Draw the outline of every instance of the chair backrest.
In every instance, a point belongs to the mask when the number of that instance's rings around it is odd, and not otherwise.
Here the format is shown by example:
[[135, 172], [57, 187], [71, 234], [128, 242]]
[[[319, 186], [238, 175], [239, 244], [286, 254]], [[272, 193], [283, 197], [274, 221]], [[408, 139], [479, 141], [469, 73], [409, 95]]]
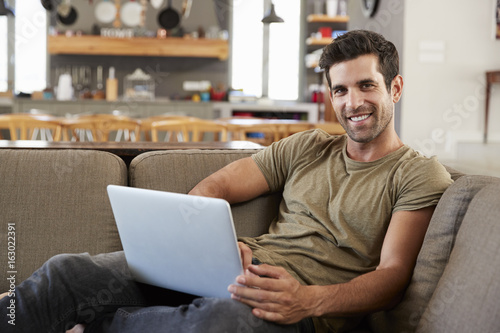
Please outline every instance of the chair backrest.
[[60, 141], [61, 135], [61, 121], [57, 118], [52, 116], [46, 115], [20, 114], [6, 114], [0, 116], [0, 129], [9, 129], [10, 140], [33, 140], [56, 141]]
[[157, 122], [165, 120], [198, 120], [199, 118], [188, 116], [180, 115], [176, 115], [164, 114], [166, 115], [162, 115], [152, 116], [147, 118], [141, 119], [141, 123], [140, 132], [144, 135], [144, 139], [147, 141], [151, 141], [151, 125], [153, 122]]
[[268, 123], [263, 122], [257, 123], [252, 123], [227, 123], [226, 125], [231, 138], [231, 140], [246, 140], [258, 143], [266, 146], [272, 143], [281, 139], [281, 132], [280, 128], [278, 124]]
[[195, 120], [187, 123], [187, 130], [192, 132], [192, 141], [195, 142], [203, 141], [205, 137], [205, 134], [210, 133], [213, 135], [211, 139], [213, 141], [219, 141], [226, 142], [228, 134], [226, 125], [222, 123], [214, 121], [202, 120]]
[[[227, 141], [227, 127], [223, 124], [218, 122], [189, 117], [185, 119], [172, 119], [156, 121], [152, 122], [150, 126], [151, 130], [152, 142], [159, 142], [159, 132], [166, 132], [165, 141], [173, 141], [198, 142], [206, 140], [209, 141]], [[211, 137], [207, 138], [207, 134], [211, 134]]]
[[[126, 116], [122, 116], [106, 114], [97, 114], [93, 115], [87, 115], [81, 116], [71, 119], [66, 119], [63, 124], [63, 140], [68, 141], [91, 141], [104, 142], [113, 140], [116, 141], [122, 141], [122, 134], [123, 136], [123, 141], [138, 141], [140, 136], [140, 121]], [[115, 133], [115, 137], [111, 137], [111, 133]], [[68, 133], [72, 134], [70, 139]]]
[[151, 139], [154, 143], [159, 141], [159, 132], [166, 132], [165, 136], [164, 141], [174, 142], [178, 142], [189, 141], [189, 134], [187, 126], [190, 120], [171, 119], [173, 120], [163, 120], [155, 121], [150, 124], [151, 135]]

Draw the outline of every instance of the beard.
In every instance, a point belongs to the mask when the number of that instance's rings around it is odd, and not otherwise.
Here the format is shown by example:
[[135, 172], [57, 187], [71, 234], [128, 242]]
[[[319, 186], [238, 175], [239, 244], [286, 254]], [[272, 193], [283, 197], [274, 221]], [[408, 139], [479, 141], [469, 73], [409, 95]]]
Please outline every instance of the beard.
[[[376, 105], [363, 105], [354, 110], [350, 110], [344, 109], [339, 119], [340, 124], [344, 129], [351, 140], [360, 143], [366, 143], [370, 142], [376, 138], [382, 133], [383, 133], [392, 120], [393, 116], [393, 105], [389, 100], [382, 105], [381, 109], [377, 109]], [[370, 114], [369, 121], [369, 123], [361, 126], [351, 126], [351, 120], [348, 118], [359, 114]]]

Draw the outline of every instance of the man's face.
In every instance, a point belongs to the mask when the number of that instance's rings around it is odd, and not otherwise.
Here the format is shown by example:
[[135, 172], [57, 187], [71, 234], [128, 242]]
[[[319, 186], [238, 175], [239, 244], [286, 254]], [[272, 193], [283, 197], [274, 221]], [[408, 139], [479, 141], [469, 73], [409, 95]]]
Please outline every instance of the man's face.
[[338, 120], [347, 133], [351, 140], [361, 143], [368, 143], [384, 132], [393, 121], [394, 103], [398, 101], [400, 96], [400, 86], [388, 93], [383, 76], [378, 70], [378, 58], [373, 55], [364, 55], [352, 60], [342, 62], [332, 66], [329, 71], [332, 84], [331, 91], [331, 99], [333, 108]]

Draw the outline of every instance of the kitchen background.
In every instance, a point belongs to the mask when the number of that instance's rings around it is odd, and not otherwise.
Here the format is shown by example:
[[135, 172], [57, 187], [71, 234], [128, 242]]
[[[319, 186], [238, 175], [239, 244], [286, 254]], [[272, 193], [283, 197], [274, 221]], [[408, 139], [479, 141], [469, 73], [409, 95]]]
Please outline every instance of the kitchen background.
[[[108, 71], [111, 66], [115, 68], [119, 86], [118, 92], [123, 92], [123, 80], [126, 75], [134, 73], [135, 69], [140, 68], [147, 74], [152, 75], [155, 83], [155, 94], [157, 98], [166, 97], [173, 99], [182, 99], [187, 95], [182, 86], [184, 81], [195, 81], [206, 80], [217, 86], [228, 88], [228, 61], [222, 61], [216, 58], [128, 56], [56, 55], [51, 55], [49, 60], [50, 66], [50, 79], [52, 86], [56, 86], [59, 72], [64, 68], [84, 65], [92, 68], [92, 89], [96, 89], [96, 70], [98, 66], [103, 66], [105, 79], [108, 75]], [[193, 1], [188, 16], [182, 19], [179, 25], [169, 33], [174, 36], [181, 36], [185, 34], [193, 35], [193, 38], [205, 37], [218, 38], [228, 38], [229, 0], [218, 0], [216, 1]], [[76, 39], [78, 34], [93, 34], [103, 28], [113, 28], [113, 23], [104, 24], [99, 22], [95, 16], [95, 10], [101, 1], [80, 0], [70, 2], [78, 14], [77, 20], [72, 25], [63, 25], [56, 17], [57, 11], [53, 10], [50, 15], [52, 28], [49, 28], [49, 34], [59, 34], [74, 35]], [[158, 22], [158, 15], [168, 7], [167, 1], [163, 1], [163, 6], [157, 9], [153, 7], [154, 0], [148, 0], [143, 34], [156, 35], [161, 27]], [[184, 0], [172, 0], [172, 8], [181, 15]], [[128, 1], [120, 1], [121, 6], [126, 5]], [[107, 0], [112, 2], [114, 5], [114, 0]], [[163, 42], [159, 38], [158, 43]]]

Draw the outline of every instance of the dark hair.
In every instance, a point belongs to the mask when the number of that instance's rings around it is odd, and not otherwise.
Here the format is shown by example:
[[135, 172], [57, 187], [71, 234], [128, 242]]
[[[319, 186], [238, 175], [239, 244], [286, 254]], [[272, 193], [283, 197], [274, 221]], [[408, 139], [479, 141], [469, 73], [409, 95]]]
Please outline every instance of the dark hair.
[[336, 38], [332, 43], [325, 47], [320, 59], [319, 66], [324, 70], [329, 87], [331, 88], [331, 79], [329, 73], [329, 69], [334, 65], [346, 61], [355, 59], [363, 55], [372, 54], [378, 57], [379, 63], [379, 71], [383, 76], [388, 91], [390, 92], [392, 80], [399, 74], [399, 58], [397, 50], [393, 43], [387, 40], [381, 35], [372, 31], [362, 30], [352, 30]]

